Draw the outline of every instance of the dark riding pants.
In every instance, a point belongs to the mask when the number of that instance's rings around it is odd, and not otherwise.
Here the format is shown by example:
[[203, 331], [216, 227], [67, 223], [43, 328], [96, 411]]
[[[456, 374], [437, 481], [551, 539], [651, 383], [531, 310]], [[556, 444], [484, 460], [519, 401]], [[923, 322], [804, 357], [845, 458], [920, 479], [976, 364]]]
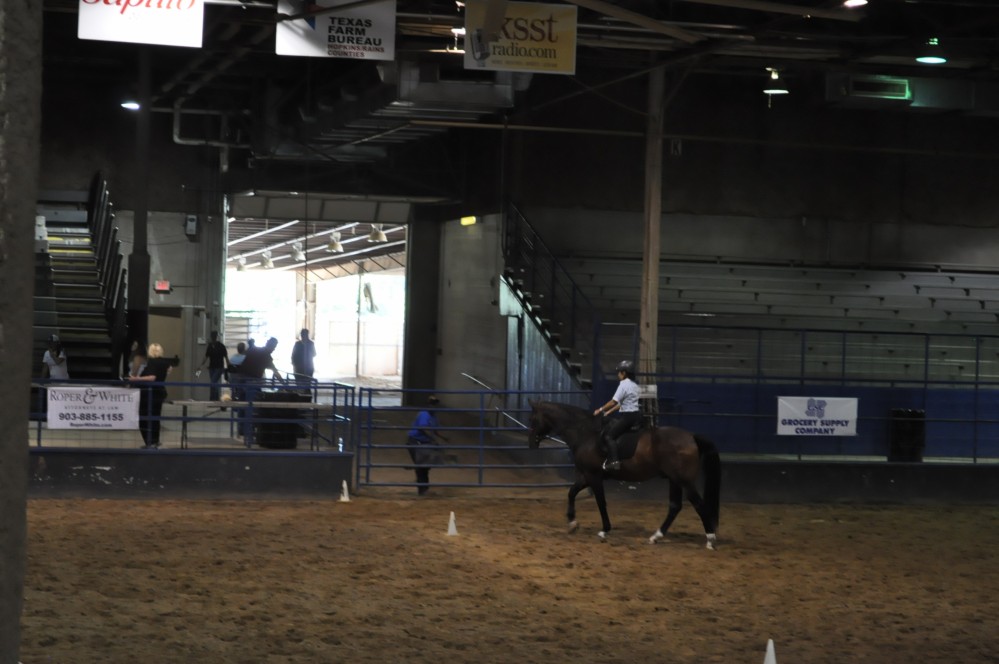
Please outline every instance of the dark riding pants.
[[429, 477], [430, 465], [435, 461], [435, 457], [439, 454], [437, 446], [429, 442], [410, 437], [407, 439], [407, 448], [413, 462], [416, 479], [418, 494], [423, 495], [428, 491], [429, 485]]
[[617, 439], [623, 434], [633, 428], [641, 426], [643, 419], [641, 412], [629, 412], [621, 413], [620, 411], [614, 415], [604, 431], [604, 440], [608, 449], [608, 460], [616, 462], [620, 460], [617, 448]]

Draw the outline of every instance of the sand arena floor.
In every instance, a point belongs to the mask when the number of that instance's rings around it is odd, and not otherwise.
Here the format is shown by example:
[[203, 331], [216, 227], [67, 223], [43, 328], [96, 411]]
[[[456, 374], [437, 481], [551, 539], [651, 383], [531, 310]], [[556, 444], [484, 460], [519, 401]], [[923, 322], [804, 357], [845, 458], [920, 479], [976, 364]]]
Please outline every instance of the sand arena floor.
[[[598, 518], [592, 499], [579, 499], [580, 533], [567, 535], [564, 523], [564, 489], [509, 491], [438, 489], [423, 500], [406, 491], [382, 489], [341, 502], [276, 501], [32, 500], [29, 505], [29, 539], [21, 656], [23, 663], [117, 663], [500, 662], [762, 662], [768, 637], [775, 640], [778, 663], [955, 663], [999, 662], [999, 582], [994, 555], [999, 545], [999, 507], [891, 507], [723, 505], [719, 550], [706, 551], [698, 519], [688, 505], [668, 542], [650, 546], [645, 540], [665, 515], [661, 504], [611, 496], [613, 531], [607, 544], [597, 540]], [[447, 536], [448, 515], [455, 511], [458, 536]]]

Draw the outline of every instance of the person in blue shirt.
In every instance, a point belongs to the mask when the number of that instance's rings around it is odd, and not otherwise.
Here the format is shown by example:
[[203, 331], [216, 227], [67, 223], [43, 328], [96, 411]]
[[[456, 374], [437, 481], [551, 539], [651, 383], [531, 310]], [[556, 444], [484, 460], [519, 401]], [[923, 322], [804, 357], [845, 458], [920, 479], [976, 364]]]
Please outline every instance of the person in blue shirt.
[[408, 434], [407, 447], [414, 465], [418, 495], [423, 496], [428, 492], [430, 465], [441, 464], [441, 453], [439, 448], [434, 442], [434, 438], [447, 442], [446, 438], [437, 432], [439, 424], [435, 411], [440, 405], [439, 399], [434, 395], [430, 395], [427, 400], [427, 407], [418, 413]]
[[608, 452], [603, 468], [611, 471], [621, 469], [617, 446], [617, 439], [624, 433], [633, 428], [641, 425], [643, 419], [639, 407], [639, 400], [640, 388], [634, 380], [634, 363], [628, 360], [623, 360], [617, 367], [619, 385], [613, 397], [605, 404], [594, 411], [595, 416], [616, 414], [605, 428], [604, 437]]

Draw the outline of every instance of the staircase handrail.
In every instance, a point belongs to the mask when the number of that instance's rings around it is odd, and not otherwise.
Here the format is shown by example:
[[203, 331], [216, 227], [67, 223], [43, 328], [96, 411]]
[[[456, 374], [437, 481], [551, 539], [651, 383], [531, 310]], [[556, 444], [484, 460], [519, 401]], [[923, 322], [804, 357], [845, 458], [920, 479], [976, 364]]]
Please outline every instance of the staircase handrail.
[[[525, 284], [525, 288], [533, 293], [547, 296], [549, 305], [546, 310], [553, 322], [561, 325], [562, 344], [590, 357], [593, 363], [594, 376], [598, 373], [597, 336], [597, 330], [600, 322], [595, 307], [523, 214], [515, 205], [510, 203], [506, 217], [506, 231], [503, 235], [503, 252], [507, 265], [523, 268], [530, 283]], [[540, 283], [543, 277], [546, 283]], [[539, 261], [545, 264], [539, 266]]]
[[116, 372], [121, 370], [123, 357], [127, 357], [129, 351], [127, 347], [129, 335], [127, 320], [127, 269], [121, 269], [114, 297], [114, 306], [107, 317], [111, 325], [112, 335], [111, 339], [112, 361], [112, 366]]
[[[120, 291], [124, 291], [124, 271], [122, 267], [123, 258], [118, 250], [113, 256], [111, 269], [109, 272], [110, 278], [105, 281], [106, 292], [104, 294], [106, 304], [108, 322], [112, 322], [113, 318], [114, 308], [118, 305], [117, 297]], [[118, 275], [117, 279], [112, 275]]]

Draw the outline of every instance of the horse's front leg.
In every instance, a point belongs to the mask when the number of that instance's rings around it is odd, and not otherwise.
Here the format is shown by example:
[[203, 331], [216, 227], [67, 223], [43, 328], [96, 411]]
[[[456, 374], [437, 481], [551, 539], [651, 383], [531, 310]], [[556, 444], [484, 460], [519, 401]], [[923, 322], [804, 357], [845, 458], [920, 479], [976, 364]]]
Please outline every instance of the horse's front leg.
[[683, 488], [678, 482], [670, 481], [669, 500], [669, 508], [668, 513], [664, 521], [659, 528], [649, 539], [649, 544], [655, 544], [658, 540], [663, 539], [669, 528], [682, 508], [683, 500]]
[[568, 533], [574, 533], [578, 528], [578, 523], [576, 519], [575, 500], [578, 493], [588, 485], [586, 479], [579, 473], [575, 482], [570, 488], [568, 493], [567, 510], [566, 514], [568, 522]]
[[608, 534], [611, 529], [611, 525], [609, 519], [607, 509], [603, 482], [602, 478], [598, 477], [590, 480], [589, 484], [593, 492], [601, 516], [602, 524], [602, 529], [598, 534], [601, 540], [605, 541]]

